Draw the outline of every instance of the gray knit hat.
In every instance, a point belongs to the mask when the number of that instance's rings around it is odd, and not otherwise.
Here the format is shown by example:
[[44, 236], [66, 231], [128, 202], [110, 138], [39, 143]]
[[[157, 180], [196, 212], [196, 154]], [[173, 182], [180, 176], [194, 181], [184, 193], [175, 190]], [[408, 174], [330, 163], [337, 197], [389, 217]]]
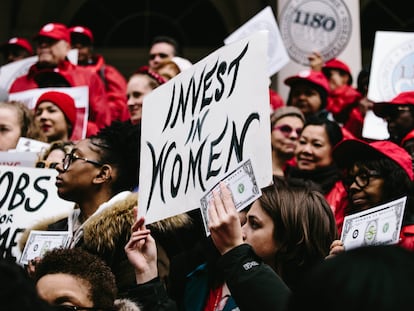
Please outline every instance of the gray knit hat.
[[277, 108], [271, 115], [271, 123], [272, 125], [276, 123], [277, 121], [283, 117], [290, 116], [295, 116], [299, 118], [304, 122], [305, 122], [305, 118], [301, 110], [296, 107], [292, 106], [282, 106], [284, 107]]

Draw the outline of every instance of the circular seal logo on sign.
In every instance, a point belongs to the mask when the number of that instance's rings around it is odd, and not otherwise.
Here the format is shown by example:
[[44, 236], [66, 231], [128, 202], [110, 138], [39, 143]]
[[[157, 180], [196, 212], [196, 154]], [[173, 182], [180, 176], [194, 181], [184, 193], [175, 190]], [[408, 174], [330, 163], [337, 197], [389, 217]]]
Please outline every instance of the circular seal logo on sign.
[[378, 89], [381, 95], [381, 98], [390, 99], [394, 98], [398, 94], [405, 91], [414, 91], [414, 41], [409, 41], [402, 44], [398, 47], [394, 49], [384, 58], [382, 64], [377, 68], [380, 68], [379, 74], [376, 77], [378, 85]]
[[348, 43], [351, 35], [352, 27], [352, 21], [350, 13], [347, 7], [342, 0], [293, 0], [288, 2], [281, 12], [280, 19], [280, 30], [282, 38], [291, 59], [300, 64], [305, 65], [309, 65], [308, 57], [313, 51], [317, 51], [321, 53], [323, 59], [328, 60], [333, 58], [340, 54]]

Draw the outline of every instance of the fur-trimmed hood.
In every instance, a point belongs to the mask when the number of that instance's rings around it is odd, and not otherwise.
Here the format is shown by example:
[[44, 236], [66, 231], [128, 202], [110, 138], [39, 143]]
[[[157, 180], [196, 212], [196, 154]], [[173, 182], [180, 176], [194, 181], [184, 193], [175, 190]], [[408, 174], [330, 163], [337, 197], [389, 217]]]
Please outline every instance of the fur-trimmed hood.
[[128, 299], [124, 299], [118, 299], [114, 301], [115, 310], [120, 311], [141, 311], [137, 304], [132, 301]]
[[[91, 216], [84, 227], [83, 237], [86, 248], [96, 250], [93, 252], [100, 253], [111, 252], [117, 247], [116, 243], [121, 242], [124, 246], [130, 235], [125, 233], [129, 232], [135, 220], [134, 217], [134, 209], [138, 204], [138, 193], [132, 192], [124, 199], [116, 202], [98, 214]], [[152, 231], [167, 234], [171, 231], [191, 225], [191, 218], [185, 214], [181, 214], [153, 223], [148, 226]], [[46, 219], [25, 230], [22, 234], [19, 243], [20, 250], [23, 250], [31, 230], [48, 230], [48, 226], [69, 217], [68, 213], [51, 218]], [[123, 241], [118, 240], [123, 237]]]

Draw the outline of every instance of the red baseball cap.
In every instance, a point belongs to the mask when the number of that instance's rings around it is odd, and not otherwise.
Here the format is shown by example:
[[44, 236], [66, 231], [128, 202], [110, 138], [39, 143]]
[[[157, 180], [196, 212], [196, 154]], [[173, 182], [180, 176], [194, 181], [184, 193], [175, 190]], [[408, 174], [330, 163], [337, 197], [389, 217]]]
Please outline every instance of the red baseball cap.
[[322, 72], [306, 69], [301, 71], [297, 74], [297, 75], [289, 77], [284, 80], [284, 83], [290, 87], [298, 82], [308, 82], [313, 84], [323, 89], [327, 92], [331, 91], [330, 90], [329, 86], [328, 81]]
[[400, 93], [390, 101], [387, 101], [374, 103], [373, 110], [376, 115], [383, 118], [384, 117], [388, 116], [391, 109], [398, 107], [396, 106], [407, 105], [414, 105], [414, 91], [405, 91], [407, 92], [402, 92]]
[[55, 91], [49, 91], [42, 94], [38, 99], [35, 105], [35, 111], [39, 105], [43, 102], [48, 101], [54, 104], [60, 108], [72, 126], [72, 132], [76, 122], [76, 108], [74, 99], [66, 93]]
[[29, 54], [33, 55], [33, 49], [31, 45], [27, 39], [19, 37], [14, 37], [12, 38], [11, 38], [5, 43], [1, 45], [1, 50], [5, 50], [7, 47], [15, 45], [16, 46], [18, 46], [26, 50]]
[[87, 37], [91, 44], [94, 40], [92, 31], [88, 28], [84, 26], [74, 26], [68, 29], [71, 35], [74, 34], [82, 35], [86, 37]]
[[348, 74], [349, 78], [350, 79], [349, 84], [352, 84], [352, 74], [350, 69], [348, 65], [341, 61], [335, 58], [333, 58], [325, 63], [322, 68], [322, 70], [326, 75], [325, 71], [331, 69], [335, 69], [340, 70]]
[[407, 174], [411, 181], [414, 179], [414, 175], [412, 165], [412, 159], [408, 152], [405, 149], [390, 141], [382, 140], [384, 141], [375, 141], [370, 143], [357, 139], [346, 139], [336, 145], [332, 152], [333, 159], [340, 168], [348, 167], [358, 160], [368, 160], [380, 157], [385, 157], [390, 159], [402, 168]]
[[414, 130], [413, 130], [409, 132], [402, 140], [400, 144], [400, 146], [404, 146], [405, 143], [410, 140], [414, 139]]
[[46, 37], [51, 38], [55, 40], [63, 40], [69, 43], [70, 43], [70, 34], [68, 29], [65, 24], [59, 23], [48, 23], [42, 27], [38, 33], [35, 37], [36, 40], [40, 37]]

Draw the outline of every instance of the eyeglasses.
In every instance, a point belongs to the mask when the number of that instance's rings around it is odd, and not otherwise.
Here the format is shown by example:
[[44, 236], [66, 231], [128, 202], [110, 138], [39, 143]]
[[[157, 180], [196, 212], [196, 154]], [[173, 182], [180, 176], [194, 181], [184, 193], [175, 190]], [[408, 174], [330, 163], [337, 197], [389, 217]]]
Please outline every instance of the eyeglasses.
[[76, 156], [73, 152], [70, 153], [65, 155], [65, 156], [63, 160], [63, 170], [66, 171], [72, 163], [73, 161], [78, 160], [82, 160], [89, 163], [93, 164], [97, 166], [101, 166], [104, 164], [99, 162]]
[[52, 308], [52, 310], [57, 311], [69, 311], [88, 310], [93, 310], [98, 311], [96, 310], [112, 311], [115, 309], [111, 308], [106, 308], [90, 307], [86, 307], [67, 305], [53, 305]]
[[282, 124], [284, 125], [275, 126], [274, 125], [273, 130], [279, 130], [285, 137], [289, 137], [291, 135], [292, 131], [295, 131], [298, 137], [299, 136], [300, 136], [302, 132], [302, 131], [304, 129], [300, 128], [293, 129], [290, 125], [286, 124]]
[[152, 60], [156, 58], [158, 56], [162, 59], [164, 59], [168, 57], [170, 55], [163, 53], [154, 53], [156, 54], [151, 54], [149, 55], [149, 59]]
[[38, 161], [35, 166], [37, 168], [48, 168], [52, 169], [56, 168], [56, 166], [60, 163], [56, 162], [39, 161]]
[[364, 170], [359, 172], [354, 176], [350, 175], [346, 176], [342, 179], [344, 186], [348, 188], [355, 182], [358, 187], [362, 189], [368, 186], [371, 177], [381, 177], [380, 173], [374, 170]]

